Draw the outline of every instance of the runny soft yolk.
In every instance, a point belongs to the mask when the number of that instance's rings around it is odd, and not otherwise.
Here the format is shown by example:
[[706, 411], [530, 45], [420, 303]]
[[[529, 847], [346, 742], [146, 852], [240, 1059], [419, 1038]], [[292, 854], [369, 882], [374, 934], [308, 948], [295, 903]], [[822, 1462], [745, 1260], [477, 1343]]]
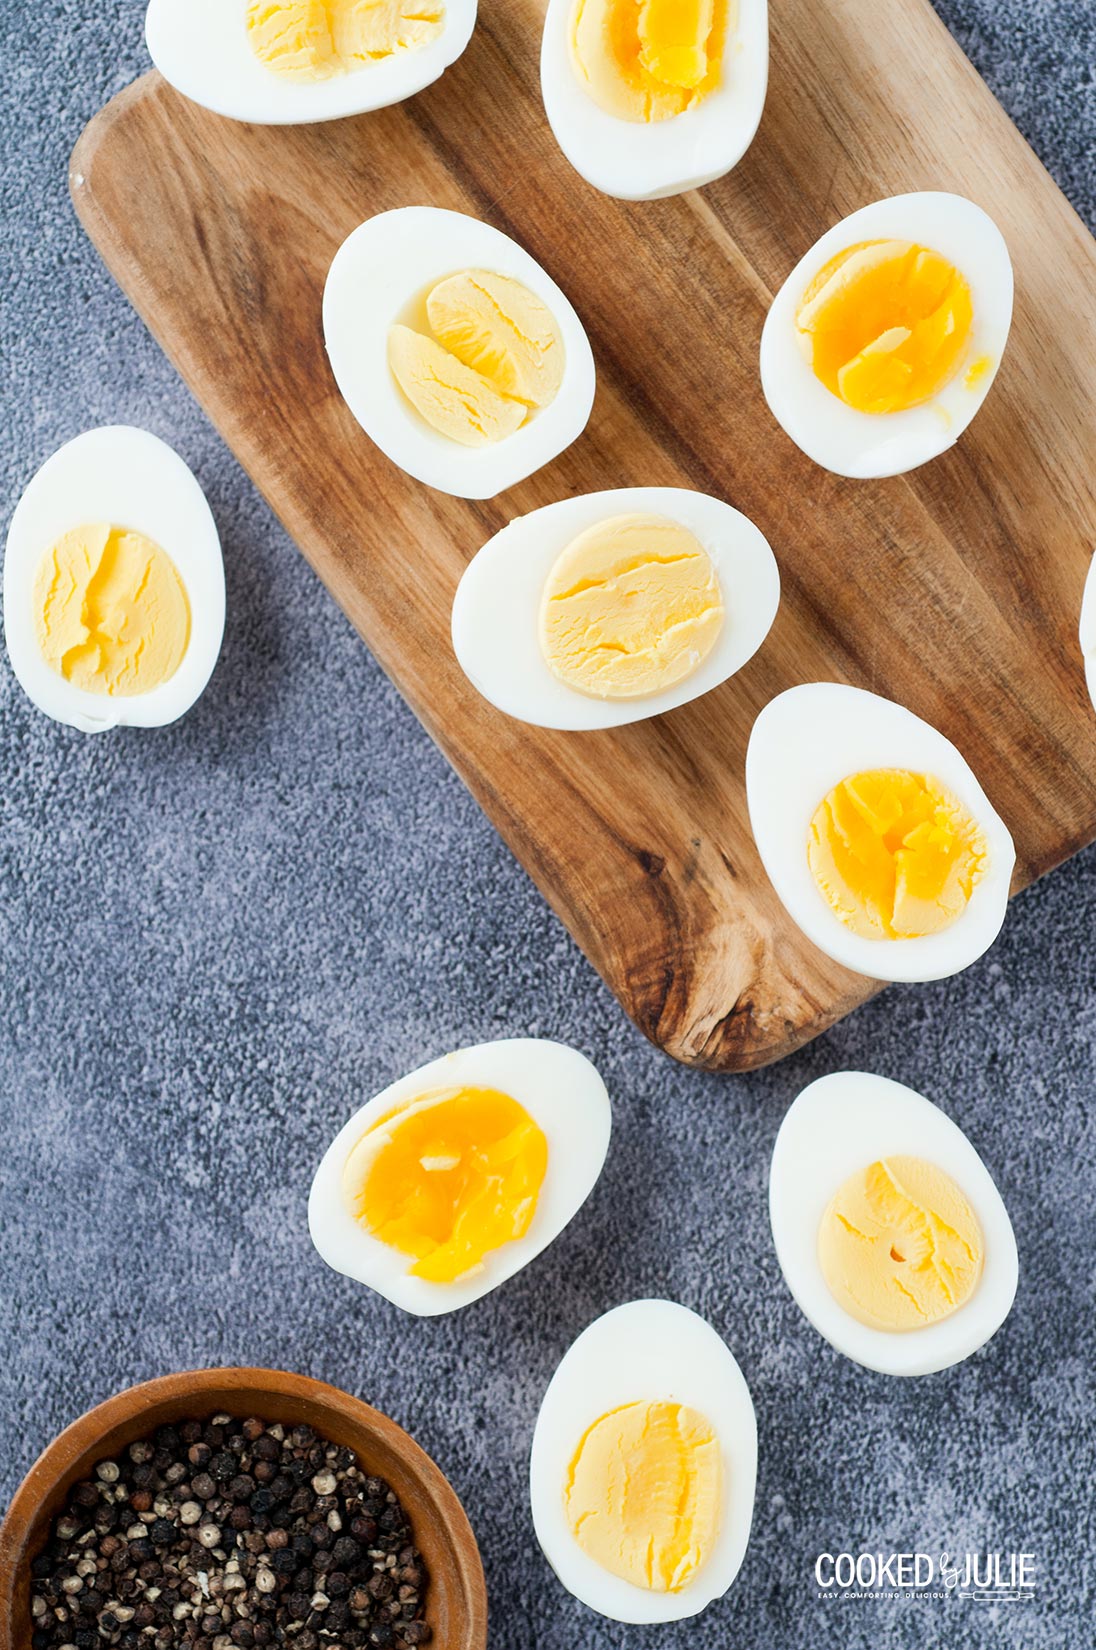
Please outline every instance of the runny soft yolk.
[[33, 589], [33, 616], [39, 649], [49, 666], [80, 690], [121, 698], [147, 692], [169, 680], [179, 667], [189, 643], [191, 618], [187, 593], [174, 562], [158, 544], [137, 532], [101, 523], [78, 527], [65, 534], [44, 556], [38, 568]]
[[525, 1234], [533, 1219], [547, 1164], [548, 1147], [544, 1134], [525, 1109], [509, 1095], [495, 1089], [463, 1087], [429, 1093], [396, 1109], [368, 1130], [347, 1159], [342, 1182], [344, 1198], [354, 1217], [381, 1241], [414, 1258], [408, 1273], [434, 1282], [449, 1283], [482, 1269], [486, 1255]]
[[621, 119], [636, 122], [660, 121], [683, 113], [719, 86], [730, 0], [575, 0], [569, 27], [570, 54], [574, 71], [590, 96], [604, 110]]
[[582, 1436], [569, 1467], [564, 1490], [565, 1511], [572, 1535], [581, 1548], [604, 1569], [638, 1587], [657, 1592], [677, 1592], [689, 1585], [708, 1559], [719, 1532], [722, 1496], [722, 1465], [719, 1441], [708, 1419], [693, 1408], [665, 1401], [638, 1401], [604, 1414]]
[[874, 1162], [851, 1176], [838, 1190], [822, 1218], [818, 1242], [819, 1262], [827, 1284], [836, 1301], [859, 1322], [880, 1330], [909, 1331], [937, 1322], [963, 1307], [978, 1284], [983, 1269], [984, 1241], [979, 1222], [956, 1183], [935, 1165], [916, 1157], [899, 1156]]
[[444, 22], [444, 0], [249, 0], [246, 17], [247, 35], [253, 50], [265, 67], [286, 78], [304, 82], [323, 80], [358, 69], [399, 52], [417, 49], [440, 35]]
[[816, 809], [809, 828], [808, 861], [818, 887], [841, 921], [856, 933], [869, 939], [901, 939], [921, 937], [944, 930], [962, 914], [987, 865], [987, 846], [982, 831], [963, 805], [934, 778], [896, 769], [878, 769], [849, 776], [832, 789]]
[[489, 271], [467, 269], [436, 284], [425, 297], [423, 323], [429, 332], [401, 323], [388, 329], [388, 364], [397, 384], [422, 418], [437, 432], [464, 446], [478, 447], [502, 440], [516, 431], [534, 411], [549, 404], [559, 391], [564, 369], [564, 348], [556, 323], [546, 305], [521, 282]]
[[717, 574], [707, 551], [687, 528], [668, 518], [636, 513], [611, 518], [589, 528], [562, 551], [546, 580], [540, 611], [540, 643], [547, 665], [562, 682], [580, 692], [603, 699], [629, 699], [652, 694], [681, 681], [698, 668], [715, 643], [724, 622], [724, 607]]
[[872, 414], [902, 411], [931, 399], [954, 375], [969, 344], [973, 316], [971, 292], [965, 279], [941, 254], [907, 242], [892, 240], [853, 245], [829, 261], [807, 289], [796, 316], [799, 339], [818, 379], [853, 409]]

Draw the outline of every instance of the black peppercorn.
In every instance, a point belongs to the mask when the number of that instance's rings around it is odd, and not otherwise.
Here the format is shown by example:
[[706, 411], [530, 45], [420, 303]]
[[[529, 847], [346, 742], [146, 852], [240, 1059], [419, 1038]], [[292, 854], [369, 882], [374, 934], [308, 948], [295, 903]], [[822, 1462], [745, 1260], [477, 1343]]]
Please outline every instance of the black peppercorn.
[[228, 1451], [222, 1451], [213, 1456], [209, 1463], [209, 1472], [215, 1481], [222, 1484], [229, 1482], [235, 1476], [237, 1469], [236, 1459]]
[[170, 1546], [174, 1541], [177, 1534], [177, 1528], [173, 1522], [165, 1518], [157, 1518], [150, 1528], [150, 1540], [154, 1546]]
[[367, 1634], [367, 1643], [375, 1650], [389, 1650], [394, 1642], [394, 1634], [390, 1625], [385, 1622], [379, 1622], [370, 1627]]

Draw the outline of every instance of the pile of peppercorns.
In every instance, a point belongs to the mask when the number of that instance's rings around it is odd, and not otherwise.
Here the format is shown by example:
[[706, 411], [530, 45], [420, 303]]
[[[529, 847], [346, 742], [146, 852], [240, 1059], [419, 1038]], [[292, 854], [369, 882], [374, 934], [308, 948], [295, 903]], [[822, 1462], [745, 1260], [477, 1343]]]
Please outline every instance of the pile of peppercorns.
[[307, 1425], [286, 1426], [220, 1415], [166, 1427], [96, 1466], [94, 1478], [76, 1483], [43, 1551], [31, 1563], [32, 1650], [257, 1650], [284, 1645], [291, 1650], [408, 1650], [431, 1640], [431, 1627], [421, 1618], [427, 1577], [403, 1509], [385, 1480], [364, 1474], [351, 1450], [323, 1440]]

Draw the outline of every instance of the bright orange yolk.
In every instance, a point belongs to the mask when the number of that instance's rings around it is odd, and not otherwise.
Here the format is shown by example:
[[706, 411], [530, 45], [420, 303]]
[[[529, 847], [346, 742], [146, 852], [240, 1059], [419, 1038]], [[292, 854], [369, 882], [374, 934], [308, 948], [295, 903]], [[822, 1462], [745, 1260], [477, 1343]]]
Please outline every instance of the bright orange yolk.
[[987, 844], [977, 824], [960, 802], [936, 780], [903, 770], [881, 769], [848, 776], [824, 797], [810, 823], [807, 858], [817, 885], [841, 921], [856, 933], [869, 939], [900, 939], [921, 937], [944, 930], [962, 914], [987, 864]]
[[970, 288], [962, 275], [939, 253], [896, 239], [858, 244], [830, 259], [808, 288], [795, 317], [800, 341], [818, 379], [850, 407], [868, 414], [902, 411], [931, 399], [954, 375], [968, 346], [973, 316]]
[[608, 113], [627, 121], [650, 122], [673, 118], [688, 110], [719, 86], [728, 19], [728, 0], [574, 0], [569, 23], [569, 47], [574, 72], [593, 100]]
[[547, 1165], [547, 1142], [540, 1128], [516, 1099], [495, 1089], [466, 1087], [428, 1093], [390, 1113], [368, 1130], [350, 1155], [343, 1174], [343, 1195], [353, 1214], [377, 1239], [414, 1258], [409, 1273], [434, 1282], [449, 1283], [481, 1269], [487, 1254], [523, 1236], [532, 1222]]

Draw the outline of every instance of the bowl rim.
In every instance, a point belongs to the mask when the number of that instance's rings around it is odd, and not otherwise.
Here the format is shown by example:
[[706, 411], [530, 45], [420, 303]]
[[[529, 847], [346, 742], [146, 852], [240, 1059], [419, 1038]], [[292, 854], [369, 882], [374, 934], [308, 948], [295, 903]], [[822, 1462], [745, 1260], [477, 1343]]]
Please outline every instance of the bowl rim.
[[31, 1560], [30, 1548], [40, 1538], [43, 1510], [59, 1488], [90, 1470], [97, 1446], [108, 1434], [149, 1412], [148, 1431], [170, 1419], [150, 1414], [154, 1407], [177, 1406], [178, 1419], [183, 1419], [190, 1404], [197, 1419], [206, 1397], [230, 1398], [233, 1392], [318, 1407], [377, 1437], [381, 1445], [399, 1457], [446, 1535], [453, 1561], [462, 1631], [449, 1637], [444, 1650], [487, 1650], [487, 1595], [482, 1563], [474, 1533], [457, 1493], [434, 1461], [399, 1424], [361, 1399], [316, 1378], [263, 1367], [227, 1366], [176, 1372], [134, 1384], [90, 1408], [62, 1430], [40, 1453], [17, 1487], [0, 1527], [0, 1650], [15, 1650], [29, 1642], [29, 1631], [21, 1636], [16, 1619], [21, 1579]]

